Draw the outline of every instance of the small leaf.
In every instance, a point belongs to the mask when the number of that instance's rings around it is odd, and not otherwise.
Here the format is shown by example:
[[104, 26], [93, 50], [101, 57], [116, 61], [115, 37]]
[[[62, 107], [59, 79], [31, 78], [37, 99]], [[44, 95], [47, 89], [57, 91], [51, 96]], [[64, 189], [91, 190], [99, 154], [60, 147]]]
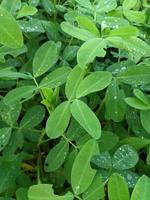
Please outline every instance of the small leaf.
[[150, 109], [150, 105], [148, 105], [142, 102], [142, 101], [135, 97], [127, 97], [129, 98], [125, 98], [125, 102], [130, 106], [137, 109], [142, 110], [149, 110]]
[[134, 136], [130, 137], [127, 137], [123, 139], [119, 142], [119, 145], [122, 145], [127, 144], [133, 147], [134, 149], [139, 150], [149, 145], [147, 144], [150, 144], [150, 140], [146, 138], [136, 137], [132, 137]]
[[35, 77], [37, 77], [43, 74], [47, 71], [57, 62], [58, 56], [57, 47], [56, 43], [53, 42], [53, 41], [50, 41], [46, 42], [39, 48], [35, 54], [33, 61], [33, 73]]
[[2, 151], [8, 143], [11, 136], [11, 128], [0, 128], [0, 151]]
[[35, 86], [29, 85], [27, 86], [22, 86], [14, 89], [7, 93], [7, 94], [4, 98], [4, 103], [8, 105], [11, 105], [22, 100], [23, 99], [28, 99], [32, 97], [34, 93], [37, 89], [37, 87]]
[[114, 168], [119, 170], [123, 170], [133, 168], [137, 163], [139, 158], [137, 153], [134, 148], [128, 145], [124, 145], [120, 147], [119, 147], [114, 154], [113, 157], [112, 161], [113, 165]]
[[127, 184], [124, 179], [123, 177], [116, 173], [114, 173], [110, 178], [108, 184], [108, 192], [109, 200], [130, 200], [129, 191], [127, 185]]
[[45, 87], [51, 88], [55, 88], [59, 86], [60, 86], [65, 83], [69, 74], [70, 74], [71, 68], [67, 67], [61, 67], [57, 69], [48, 74], [46, 77], [44, 77], [40, 83], [40, 87], [42, 88]]
[[20, 129], [29, 129], [34, 127], [41, 123], [41, 122], [43, 119], [45, 115], [45, 111], [44, 107], [40, 105], [37, 105], [27, 110], [26, 114], [25, 114], [20, 123]]
[[106, 72], [102, 71], [100, 72], [92, 72], [91, 74], [81, 81], [77, 90], [76, 95], [77, 98], [80, 98], [87, 95], [91, 93], [100, 91], [107, 87], [111, 82], [112, 78], [112, 76], [110, 72]]
[[149, 200], [150, 194], [150, 189], [149, 191], [150, 185], [150, 180], [147, 176], [143, 175], [138, 181], [133, 191], [131, 196], [131, 200], [142, 200], [140, 199], [145, 200]]
[[96, 171], [92, 169], [90, 165], [90, 161], [93, 155], [98, 153], [99, 151], [97, 143], [96, 144], [95, 140], [92, 139], [87, 142], [86, 142], [78, 154], [74, 162], [72, 169], [71, 178], [71, 182], [72, 188], [75, 194], [77, 195], [83, 193], [91, 184], [93, 180], [96, 173]]
[[79, 100], [74, 100], [71, 106], [71, 112], [73, 116], [78, 122], [89, 134], [92, 137], [96, 139], [99, 139], [101, 135], [101, 125], [98, 119], [92, 110], [83, 102]]
[[67, 80], [65, 88], [65, 93], [68, 99], [74, 99], [76, 97], [76, 93], [77, 89], [85, 74], [85, 71], [80, 68], [80, 67], [77, 66], [73, 68], [68, 77]]
[[37, 184], [39, 185], [34, 185], [30, 186], [30, 187], [28, 191], [28, 196], [29, 200], [73, 200], [73, 196], [71, 192], [67, 192], [64, 196], [61, 196], [55, 195], [53, 190], [52, 185], [48, 184]]
[[103, 184], [101, 176], [98, 174], [94, 177], [93, 181], [87, 190], [83, 193], [82, 198], [83, 196], [83, 200], [98, 200], [104, 198], [105, 195], [104, 190], [104, 184]]
[[106, 53], [106, 51], [104, 49], [106, 48], [106, 44], [105, 40], [104, 40], [100, 38], [93, 38], [95, 39], [91, 39], [84, 43], [79, 49], [77, 55], [77, 60], [78, 64], [82, 69], [86, 68], [89, 63], [93, 62], [96, 57], [104, 57]]
[[37, 13], [37, 9], [35, 7], [27, 5], [26, 3], [25, 5], [23, 5], [21, 9], [19, 11], [17, 17], [17, 19], [27, 16], [31, 16], [36, 14]]
[[77, 16], [76, 19], [78, 23], [78, 25], [82, 28], [87, 30], [95, 35], [95, 36], [99, 37], [100, 35], [99, 31], [96, 26], [93, 22], [94, 21], [90, 20], [87, 16]]
[[46, 158], [45, 163], [45, 171], [48, 172], [52, 172], [56, 170], [62, 165], [66, 158], [69, 150], [69, 145], [67, 141], [62, 140], [50, 150]]
[[123, 3], [123, 9], [129, 9], [129, 10], [134, 8], [138, 2], [138, 0], [131, 0], [133, 1], [129, 0], [124, 0]]
[[138, 36], [139, 35], [139, 31], [136, 27], [130, 26], [124, 26], [119, 28], [118, 28], [110, 31], [109, 36], [116, 36], [125, 37]]
[[16, 21], [10, 13], [6, 10], [0, 6], [0, 43], [11, 48], [19, 48], [23, 46], [23, 38], [22, 33], [19, 27], [19, 26]]
[[140, 90], [138, 89], [134, 89], [133, 92], [136, 97], [145, 104], [148, 104], [146, 105], [150, 106], [150, 102], [146, 95]]
[[57, 107], [48, 119], [46, 125], [46, 132], [48, 136], [49, 137], [53, 139], [60, 137], [65, 131], [69, 123], [70, 117], [71, 117], [70, 108], [70, 102], [68, 101], [66, 101], [62, 103], [58, 106]]
[[84, 29], [79, 28], [67, 22], [62, 22], [61, 25], [62, 30], [71, 36], [76, 38], [80, 40], [86, 41], [92, 38], [95, 38], [95, 35], [88, 31]]

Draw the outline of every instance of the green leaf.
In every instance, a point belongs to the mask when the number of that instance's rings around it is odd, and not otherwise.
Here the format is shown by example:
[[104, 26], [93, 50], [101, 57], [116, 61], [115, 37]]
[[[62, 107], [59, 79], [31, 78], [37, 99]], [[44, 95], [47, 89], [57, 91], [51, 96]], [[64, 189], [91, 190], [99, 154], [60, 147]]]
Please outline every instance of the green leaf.
[[119, 28], [118, 28], [110, 31], [109, 36], [116, 36], [125, 37], [138, 36], [139, 35], [139, 31], [136, 27], [132, 26], [124, 26]]
[[79, 28], [67, 22], [62, 22], [61, 25], [62, 30], [71, 36], [83, 41], [86, 41], [90, 39], [95, 38], [95, 35], [88, 31], [84, 29]]
[[93, 155], [98, 153], [99, 151], [98, 146], [95, 140], [92, 139], [87, 142], [86, 142], [78, 154], [74, 162], [72, 169], [71, 178], [71, 182], [72, 188], [75, 194], [77, 195], [83, 193], [91, 184], [93, 180], [96, 173], [96, 171], [92, 169], [90, 165], [90, 161]]
[[67, 80], [65, 88], [65, 93], [68, 99], [70, 99], [70, 100], [75, 98], [76, 97], [76, 93], [77, 89], [85, 74], [85, 73], [86, 72], [79, 67], [77, 66], [73, 68], [68, 77]]
[[28, 191], [28, 196], [29, 200], [73, 200], [73, 196], [71, 192], [67, 192], [64, 196], [61, 196], [55, 195], [53, 190], [52, 185], [48, 184], [40, 184], [31, 186], [30, 187]]
[[131, 200], [142, 200], [140, 199], [145, 200], [149, 200], [150, 192], [149, 188], [150, 186], [150, 180], [147, 176], [143, 175], [138, 181], [133, 191], [131, 196]]
[[98, 72], [93, 72], [80, 82], [79, 86], [76, 93], [76, 97], [79, 98], [80, 98], [87, 95], [91, 93], [97, 92], [103, 90], [105, 88], [111, 83], [112, 77], [111, 73], [106, 71], [100, 71]]
[[124, 179], [123, 177], [116, 173], [114, 173], [110, 178], [108, 184], [108, 192], [109, 200], [130, 200], [129, 190], [128, 189], [127, 184]]
[[83, 200], [98, 200], [104, 198], [105, 195], [104, 190], [104, 184], [103, 184], [101, 176], [98, 174], [94, 177], [93, 181], [87, 190], [83, 193], [82, 198], [83, 196]]
[[146, 21], [146, 13], [143, 11], [138, 11], [128, 10], [124, 10], [123, 12], [126, 18], [130, 21], [136, 23], [145, 23]]
[[[117, 77], [118, 80], [124, 83], [132, 85], [141, 85], [150, 83], [150, 67], [142, 65], [138, 65], [140, 66], [134, 66], [130, 68], [129, 67], [126, 71], [119, 73], [119, 75]], [[142, 49], [141, 50], [142, 52]]]
[[149, 145], [147, 144], [150, 144], [150, 140], [145, 138], [137, 137], [132, 137], [134, 136], [131, 137], [127, 137], [123, 139], [119, 142], [119, 145], [122, 145], [127, 144], [133, 147], [134, 149], [139, 150]]
[[74, 150], [70, 152], [70, 153], [66, 159], [65, 163], [64, 164], [64, 170], [65, 176], [69, 184], [70, 182], [71, 184], [71, 172], [74, 161], [78, 153], [77, 149], [74, 149]]
[[130, 55], [130, 59], [134, 61], [134, 62], [138, 62], [142, 57], [149, 57], [150, 53], [150, 48], [148, 44], [139, 38], [135, 37], [107, 37], [107, 39], [106, 40], [110, 42], [110, 45], [117, 48], [126, 50], [129, 54]]
[[38, 89], [34, 86], [31, 85], [27, 86], [22, 86], [14, 89], [7, 93], [7, 94], [4, 98], [4, 103], [8, 105], [11, 105], [22, 100], [22, 99], [26, 99], [25, 100], [30, 98], [34, 95], [32, 94]]
[[8, 143], [11, 136], [11, 128], [0, 128], [0, 151], [1, 151], [5, 148]]
[[128, 0], [124, 0], [123, 3], [123, 9], [129, 9], [129, 10], [134, 8], [138, 2], [138, 0], [131, 0], [133, 1]]
[[98, 155], [93, 156], [92, 161], [91, 160], [92, 164], [94, 164], [95, 167], [98, 168], [110, 169], [112, 166], [111, 157], [109, 153], [108, 152], [105, 152], [101, 153]]
[[149, 134], [150, 132], [150, 120], [149, 122], [150, 116], [150, 109], [146, 110], [144, 110], [140, 111], [140, 119], [143, 127]]
[[110, 150], [113, 149], [118, 142], [119, 141], [119, 137], [115, 134], [109, 131], [102, 131], [102, 133], [101, 137], [98, 142], [99, 144], [100, 152], [105, 152]]
[[116, 80], [114, 79], [107, 89], [105, 100], [106, 106], [106, 111], [105, 115], [106, 119], [110, 120], [111, 119], [116, 122], [119, 122], [123, 120], [126, 110], [126, 105], [124, 101], [125, 95], [124, 90], [120, 88], [119, 87]]
[[25, 5], [23, 5], [21, 9], [19, 11], [17, 17], [17, 19], [27, 16], [31, 16], [36, 14], [37, 13], [37, 9], [35, 7], [27, 5], [26, 3]]
[[117, 6], [117, 1], [115, 0], [100, 0], [96, 2], [99, 2], [97, 3], [99, 4], [95, 5], [96, 11], [100, 14], [107, 12], [108, 12], [115, 9]]
[[45, 171], [48, 172], [52, 172], [57, 170], [64, 162], [67, 156], [69, 149], [69, 145], [67, 141], [62, 140], [50, 150], [46, 158], [45, 163]]
[[133, 92], [136, 97], [145, 104], [149, 106], [150, 106], [150, 101], [147, 97], [142, 91], [138, 89], [134, 89]]
[[33, 73], [35, 77], [36, 77], [40, 76], [46, 72], [57, 62], [58, 57], [57, 44], [52, 41], [47, 41], [49, 42], [45, 42], [36, 52], [33, 60]]
[[22, 104], [16, 103], [9, 105], [9, 106], [4, 103], [4, 101], [1, 101], [0, 104], [0, 114], [1, 118], [7, 125], [11, 126], [15, 125], [20, 114], [22, 106], [20, 105]]
[[3, 8], [4, 8], [14, 16], [15, 16], [17, 11], [21, 8], [21, 0], [10, 0], [12, 1], [6, 0], [2, 0], [1, 5]]
[[45, 114], [45, 110], [43, 106], [39, 105], [37, 105], [27, 110], [26, 114], [25, 114], [20, 123], [20, 129], [29, 129], [34, 127], [41, 123], [44, 118]]
[[66, 82], [67, 78], [70, 73], [71, 69], [70, 67], [61, 67], [57, 69], [48, 74], [46, 77], [44, 77], [40, 83], [40, 87], [42, 88], [45, 87], [51, 88], [55, 88], [59, 86], [60, 86]]
[[78, 23], [78, 25], [82, 28], [87, 30], [92, 33], [97, 37], [100, 37], [100, 35], [99, 31], [96, 26], [93, 22], [94, 21], [90, 20], [87, 16], [77, 16], [76, 19]]
[[105, 40], [104, 40], [100, 38], [93, 38], [95, 39], [91, 39], [84, 43], [79, 49], [77, 53], [77, 60], [78, 64], [82, 69], [86, 68], [88, 64], [94, 61], [95, 57], [104, 57], [106, 53], [106, 51], [104, 49], [106, 48], [106, 44]]
[[69, 123], [70, 117], [71, 117], [70, 108], [70, 102], [68, 101], [66, 101], [62, 103], [58, 106], [57, 107], [48, 119], [46, 125], [46, 132], [48, 136], [49, 137], [53, 139], [60, 137], [65, 131]]
[[73, 116], [84, 129], [88, 132], [90, 136], [96, 139], [99, 139], [101, 135], [101, 126], [100, 122], [92, 110], [83, 102], [79, 100], [74, 100], [71, 106], [71, 112]]
[[142, 101], [135, 97], [127, 97], [129, 98], [125, 98], [125, 102], [130, 106], [137, 109], [142, 110], [149, 110], [150, 109], [150, 105], [148, 105], [142, 102]]
[[8, 68], [0, 69], [0, 78], [3, 78], [16, 79], [20, 78], [25, 79], [32, 79], [32, 76], [30, 74], [26, 74], [18, 72], [12, 71], [12, 68], [10, 67], [6, 67]]
[[23, 38], [22, 33], [19, 27], [19, 26], [16, 21], [10, 13], [6, 10], [0, 6], [0, 43], [11, 48], [19, 48], [23, 46]]
[[122, 170], [133, 168], [137, 163], [139, 158], [137, 153], [135, 149], [131, 146], [127, 145], [122, 145], [124, 146], [119, 147], [114, 154], [112, 160], [113, 166], [115, 169]]

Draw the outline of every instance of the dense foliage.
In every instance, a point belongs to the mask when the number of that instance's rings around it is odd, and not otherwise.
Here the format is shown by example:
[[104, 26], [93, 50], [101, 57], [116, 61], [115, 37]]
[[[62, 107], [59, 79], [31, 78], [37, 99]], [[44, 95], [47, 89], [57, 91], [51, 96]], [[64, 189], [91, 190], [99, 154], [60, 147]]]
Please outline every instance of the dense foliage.
[[149, 94], [150, 88], [150, 5], [147, 0], [47, 0], [0, 0], [0, 153], [0, 200], [71, 200], [75, 199], [84, 200], [150, 200], [150, 98]]

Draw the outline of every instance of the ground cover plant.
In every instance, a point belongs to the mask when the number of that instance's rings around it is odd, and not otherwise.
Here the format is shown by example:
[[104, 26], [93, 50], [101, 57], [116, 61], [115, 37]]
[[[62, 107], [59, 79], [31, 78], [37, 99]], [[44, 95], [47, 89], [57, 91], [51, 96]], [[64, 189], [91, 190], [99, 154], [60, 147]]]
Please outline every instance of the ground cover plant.
[[145, 0], [49, 0], [0, 0], [0, 200], [104, 200], [150, 200], [150, 95], [150, 37], [150, 2]]

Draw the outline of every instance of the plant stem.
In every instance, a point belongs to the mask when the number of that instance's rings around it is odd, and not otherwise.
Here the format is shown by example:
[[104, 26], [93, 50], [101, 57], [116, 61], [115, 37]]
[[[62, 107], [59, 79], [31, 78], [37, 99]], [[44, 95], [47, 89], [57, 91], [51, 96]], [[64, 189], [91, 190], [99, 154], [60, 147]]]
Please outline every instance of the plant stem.
[[76, 149], [78, 149], [78, 147], [73, 143], [63, 134], [62, 137], [69, 143]]
[[[34, 82], [38, 89], [42, 99], [43, 101], [45, 99], [43, 94], [34, 76], [33, 78]], [[49, 108], [47, 108], [49, 107], [45, 105], [47, 110], [51, 116], [51, 112]]]

